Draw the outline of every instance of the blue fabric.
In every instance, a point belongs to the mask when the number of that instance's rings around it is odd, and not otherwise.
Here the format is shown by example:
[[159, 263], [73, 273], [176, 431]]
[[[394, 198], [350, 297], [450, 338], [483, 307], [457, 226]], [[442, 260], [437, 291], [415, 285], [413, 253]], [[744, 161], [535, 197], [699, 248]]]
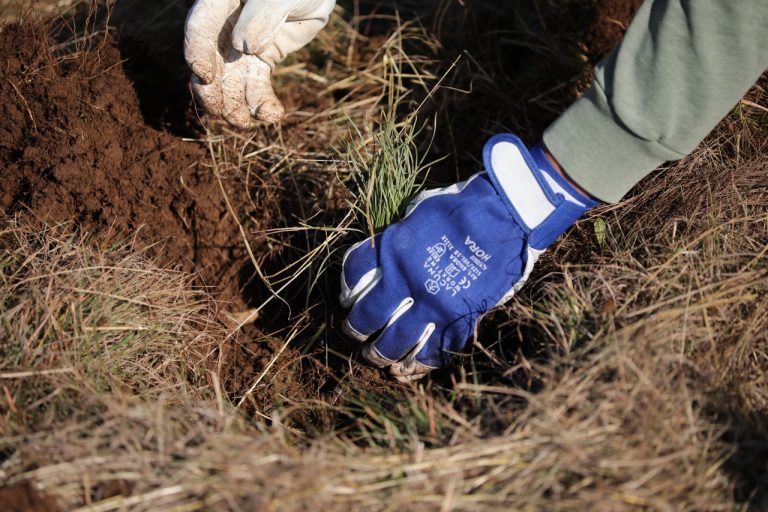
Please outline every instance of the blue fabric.
[[[377, 268], [377, 277], [365, 291], [355, 298], [348, 317], [348, 326], [362, 339], [384, 329], [373, 343], [376, 353], [392, 362], [400, 360], [411, 353], [430, 324], [434, 324], [434, 330], [415, 356], [416, 361], [433, 368], [445, 365], [453, 353], [460, 352], [473, 333], [478, 318], [497, 305], [523, 277], [528, 257], [528, 247], [545, 248], [587, 210], [565, 202], [561, 194], [553, 194], [538, 168], [549, 162], [539, 162], [515, 136], [506, 135], [492, 138], [485, 148], [487, 173], [475, 174], [461, 189], [447, 190], [419, 201], [403, 220], [390, 226], [371, 243], [370, 239], [351, 248], [345, 257], [342, 277], [346, 290], [355, 289], [359, 281]], [[495, 181], [488, 157], [491, 145], [501, 140], [512, 141], [524, 152], [526, 162], [557, 209], [538, 227], [525, 227], [514, 206]], [[398, 308], [405, 308], [411, 306], [393, 322], [389, 320]], [[350, 301], [343, 293], [342, 302]]]
[[[519, 138], [512, 134], [504, 133], [493, 136], [486, 144], [483, 151], [484, 163], [493, 183], [499, 191], [503, 201], [520, 226], [529, 234], [528, 244], [532, 247], [539, 250], [546, 249], [587, 211], [599, 203], [582, 195], [575, 189], [554, 169], [545, 155], [542, 146], [536, 146], [530, 151]], [[527, 227], [518, 214], [516, 208], [504, 193], [491, 163], [491, 153], [494, 145], [503, 142], [510, 142], [514, 144], [520, 149], [529, 168], [547, 197], [550, 203], [557, 206], [557, 212], [550, 216], [545, 223], [534, 227]], [[541, 172], [546, 172], [575, 197], [579, 198], [585, 207], [567, 202], [563, 196], [551, 190]]]
[[589, 209], [597, 206], [600, 202], [584, 195], [571, 185], [552, 165], [546, 156], [544, 148], [542, 144], [538, 144], [529, 150], [532, 158], [539, 170], [547, 174], [572, 196], [575, 199], [583, 204]]

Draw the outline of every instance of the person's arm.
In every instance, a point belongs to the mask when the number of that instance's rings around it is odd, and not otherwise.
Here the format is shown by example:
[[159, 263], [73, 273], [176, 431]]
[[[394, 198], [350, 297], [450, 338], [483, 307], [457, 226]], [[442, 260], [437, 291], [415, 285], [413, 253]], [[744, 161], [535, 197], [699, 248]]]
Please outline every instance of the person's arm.
[[738, 101], [768, 66], [768, 0], [646, 0], [632, 22], [622, 42], [596, 69], [592, 87], [546, 130], [543, 139], [545, 145], [569, 177], [593, 196], [607, 202], [617, 202], [640, 180], [664, 162], [682, 158], [692, 151]]
[[372, 240], [358, 243], [347, 252], [343, 262], [341, 303], [351, 309], [343, 327], [348, 336], [367, 342], [362, 355], [375, 366], [387, 367], [398, 380], [414, 380], [447, 363], [451, 355], [463, 349], [478, 319], [488, 310], [508, 300], [523, 285], [539, 255], [597, 202], [619, 200], [633, 185], [664, 161], [682, 158], [696, 146], [738, 100], [765, 68], [768, 57], [768, 3], [764, 0], [648, 0], [634, 20], [623, 43], [597, 68], [593, 87], [546, 131], [542, 144], [529, 149], [516, 137], [506, 134], [494, 136], [484, 148], [485, 171], [466, 182], [420, 195], [405, 217]]

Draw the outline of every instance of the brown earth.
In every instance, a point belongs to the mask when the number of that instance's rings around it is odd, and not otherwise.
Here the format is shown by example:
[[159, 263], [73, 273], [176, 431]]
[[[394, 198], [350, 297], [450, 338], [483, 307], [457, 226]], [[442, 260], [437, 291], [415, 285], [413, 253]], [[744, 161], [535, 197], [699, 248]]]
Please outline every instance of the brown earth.
[[141, 247], [160, 242], [150, 253], [161, 258], [164, 263], [200, 270], [206, 283], [219, 284], [227, 271], [237, 227], [229, 216], [213, 175], [199, 167], [206, 154], [200, 144], [182, 142], [178, 137], [145, 124], [134, 86], [127, 76], [116, 42], [111, 38], [104, 40], [96, 50], [82, 52], [59, 59], [48, 49], [54, 46], [43, 25], [34, 23], [6, 26], [0, 37], [0, 95], [9, 99], [0, 105], [0, 163], [3, 169], [3, 187], [0, 193], [0, 207], [8, 214], [21, 214], [43, 222], [71, 222], [108, 244], [138, 230], [137, 241]]
[[[93, 240], [105, 247], [133, 236], [137, 246], [164, 264], [200, 271], [200, 281], [226, 300], [234, 303], [229, 309], [243, 308], [246, 301], [240, 297], [242, 264], [246, 259], [237, 225], [229, 213], [214, 174], [202, 165], [210, 160], [202, 144], [182, 141], [180, 137], [150, 125], [142, 114], [142, 106], [115, 39], [109, 37], [91, 49], [58, 57], [49, 50], [54, 46], [46, 25], [37, 22], [6, 26], [0, 35], [0, 96], [11, 99], [0, 104], [0, 165], [3, 185], [0, 194], [0, 207], [8, 215], [16, 215], [38, 224], [68, 222], [93, 235]], [[266, 365], [275, 349], [270, 344], [248, 341], [261, 336], [260, 330], [250, 325], [232, 345], [223, 346], [225, 366], [221, 375], [228, 390], [235, 395], [242, 393]], [[304, 396], [300, 381], [276, 387], [297, 397]], [[233, 188], [227, 192], [235, 197], [245, 192]], [[191, 100], [184, 98], [188, 112], [192, 112]], [[259, 396], [265, 402], [273, 397]]]
[[[251, 303], [259, 303], [265, 292], [256, 281], [238, 226], [227, 208], [204, 143], [184, 142], [177, 133], [202, 136], [186, 86], [186, 69], [173, 69], [172, 93], [168, 93], [169, 82], [146, 76], [162, 61], [139, 42], [109, 36], [89, 47], [59, 55], [50, 49], [62, 45], [51, 38], [49, 23], [28, 21], [4, 26], [0, 35], [0, 95], [11, 100], [0, 103], [0, 166], [3, 186], [0, 192], [0, 206], [6, 215], [19, 216], [36, 224], [68, 222], [91, 235], [94, 241], [105, 247], [131, 236], [137, 247], [164, 264], [200, 272], [199, 284], [207, 286], [225, 301], [227, 310], [241, 310]], [[274, 210], [291, 219], [296, 208], [313, 212], [340, 207], [339, 186], [329, 186], [305, 174], [288, 178], [289, 183], [273, 183], [267, 172], [261, 184], [246, 191], [236, 179], [223, 185], [238, 214], [248, 219], [251, 234], [271, 225]], [[267, 309], [259, 326], [246, 326], [232, 343], [223, 347], [221, 377], [225, 389], [235, 398], [245, 393], [284, 343], [278, 338], [265, 335], [285, 327], [288, 315], [278, 303], [275, 310]], [[293, 363], [275, 366], [264, 387], [253, 391], [250, 405], [260, 410], [281, 394], [297, 401], [318, 397], [330, 371], [315, 358], [302, 357], [292, 345], [283, 352], [283, 359]], [[256, 257], [262, 262], [277, 254], [270, 271], [284, 265], [278, 235], [268, 244], [261, 244], [259, 236], [248, 237]], [[337, 180], [332, 173], [322, 172], [323, 180]], [[302, 196], [302, 205], [296, 205], [296, 196]], [[347, 343], [346, 353], [351, 353], [353, 344]]]

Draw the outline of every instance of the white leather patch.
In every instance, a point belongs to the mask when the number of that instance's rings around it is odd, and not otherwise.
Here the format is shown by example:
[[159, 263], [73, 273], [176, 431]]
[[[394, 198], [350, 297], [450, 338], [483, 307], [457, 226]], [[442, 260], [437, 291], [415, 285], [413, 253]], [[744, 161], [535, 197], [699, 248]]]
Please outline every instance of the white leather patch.
[[385, 331], [389, 328], [404, 314], [412, 307], [414, 303], [414, 299], [410, 297], [405, 298], [407, 299], [402, 300], [389, 319], [385, 325], [382, 329], [382, 332], [378, 338], [373, 342], [374, 344], [384, 335]]
[[364, 244], [371, 244], [371, 237], [356, 243], [347, 250], [343, 257], [342, 263], [340, 300], [341, 304], [345, 309], [349, 308], [368, 290], [381, 278], [381, 272], [377, 267], [370, 270], [359, 279], [357, 283], [347, 283], [346, 274], [344, 270], [348, 257], [357, 249]]
[[349, 337], [361, 342], [367, 341], [368, 335], [363, 334], [358, 331], [350, 324], [347, 318], [342, 324], [341, 328], [343, 333]]
[[429, 323], [422, 332], [415, 347], [407, 354], [404, 360], [414, 359], [426, 344], [429, 338], [434, 331], [436, 327], [435, 323]]
[[361, 277], [357, 284], [351, 290], [347, 284], [342, 272], [342, 292], [340, 298], [341, 305], [345, 308], [349, 308], [360, 299], [378, 283], [382, 276], [380, 268], [373, 268]]
[[405, 212], [404, 218], [408, 217], [417, 206], [427, 199], [436, 196], [461, 193], [471, 181], [479, 175], [479, 173], [474, 175], [465, 181], [456, 183], [446, 187], [426, 190], [421, 192], [415, 197], [411, 201], [408, 205]]
[[495, 177], [520, 217], [529, 229], [533, 229], [542, 223], [548, 216], [554, 212], [555, 207], [547, 197], [529, 167], [518, 147], [510, 142], [499, 142], [493, 146], [491, 154], [491, 163]]
[[523, 274], [520, 279], [514, 284], [513, 288], [508, 291], [496, 305], [495, 308], [507, 302], [519, 291], [528, 279], [538, 258], [543, 254], [544, 250], [539, 250], [529, 247], [527, 249], [527, 262]]

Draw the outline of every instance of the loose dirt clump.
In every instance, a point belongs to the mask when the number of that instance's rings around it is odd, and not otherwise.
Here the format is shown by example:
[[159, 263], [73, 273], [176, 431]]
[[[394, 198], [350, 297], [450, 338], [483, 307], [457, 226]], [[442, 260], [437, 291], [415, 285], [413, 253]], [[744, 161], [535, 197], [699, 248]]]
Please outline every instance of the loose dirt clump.
[[202, 145], [187, 142], [145, 123], [136, 92], [124, 69], [125, 65], [114, 38], [107, 36], [88, 47], [61, 54], [72, 45], [68, 43], [56, 44], [48, 34], [48, 28], [42, 23], [26, 22], [5, 27], [0, 36], [0, 94], [5, 99], [0, 106], [0, 164], [3, 170], [3, 186], [0, 192], [0, 205], [6, 214], [19, 214], [41, 223], [71, 222], [107, 243], [120, 238], [135, 234], [139, 246], [157, 245], [149, 251], [159, 255], [167, 263], [201, 271], [204, 283], [221, 282], [237, 231], [236, 224], [229, 217], [215, 178], [198, 164], [206, 157]]

